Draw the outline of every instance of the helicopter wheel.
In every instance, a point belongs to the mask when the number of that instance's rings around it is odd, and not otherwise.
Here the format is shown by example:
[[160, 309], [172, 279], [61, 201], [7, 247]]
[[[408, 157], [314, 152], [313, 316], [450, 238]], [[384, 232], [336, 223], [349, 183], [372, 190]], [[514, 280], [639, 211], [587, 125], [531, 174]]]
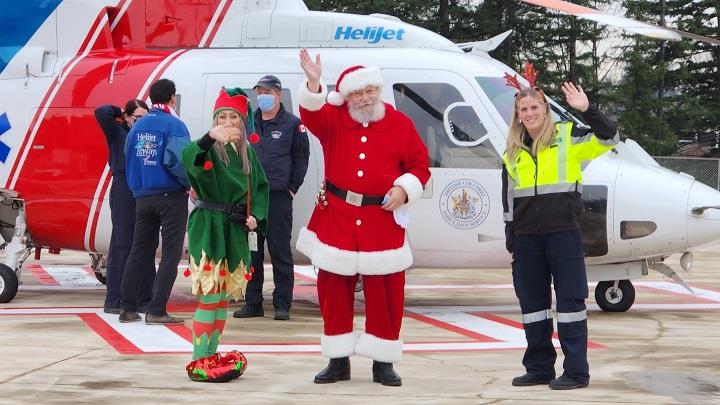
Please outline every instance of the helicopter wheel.
[[633, 305], [635, 298], [635, 288], [629, 280], [620, 280], [616, 289], [614, 281], [602, 281], [597, 284], [595, 291], [595, 299], [599, 307], [606, 312], [625, 312]]
[[11, 268], [4, 264], [0, 264], [0, 303], [7, 303], [11, 301], [16, 295], [18, 290], [19, 282], [17, 274]]

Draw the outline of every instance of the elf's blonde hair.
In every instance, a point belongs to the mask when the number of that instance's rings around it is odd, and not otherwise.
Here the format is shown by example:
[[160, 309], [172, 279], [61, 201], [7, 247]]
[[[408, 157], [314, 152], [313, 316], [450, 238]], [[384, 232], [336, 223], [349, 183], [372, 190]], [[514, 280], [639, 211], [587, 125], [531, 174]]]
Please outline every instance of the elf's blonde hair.
[[[230, 111], [239, 115], [241, 119], [239, 129], [241, 133], [240, 139], [231, 142], [234, 146], [234, 150], [237, 151], [242, 163], [242, 172], [247, 176], [251, 170], [247, 149], [248, 147], [247, 136], [245, 128], [245, 118], [235, 110], [230, 109]], [[229, 158], [224, 142], [215, 141], [213, 145], [213, 148], [222, 162], [227, 166], [229, 163]], [[215, 114], [213, 121], [213, 127], [218, 125], [218, 114]]]

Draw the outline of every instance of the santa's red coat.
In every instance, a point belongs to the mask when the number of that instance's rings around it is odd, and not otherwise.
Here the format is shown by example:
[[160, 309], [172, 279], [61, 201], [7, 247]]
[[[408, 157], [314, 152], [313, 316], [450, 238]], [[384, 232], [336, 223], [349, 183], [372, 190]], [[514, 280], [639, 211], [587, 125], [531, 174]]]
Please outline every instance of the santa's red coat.
[[[353, 120], [347, 110], [347, 105], [334, 106], [325, 102], [325, 91], [312, 94], [304, 83], [300, 93], [300, 113], [303, 124], [319, 139], [324, 153], [325, 177], [337, 187], [370, 196], [384, 196], [394, 184], [401, 186], [408, 195], [408, 205], [419, 198], [430, 176], [428, 153], [410, 118], [386, 103], [384, 119], [364, 125]], [[379, 205], [354, 206], [327, 192], [328, 206], [323, 209], [317, 205], [308, 225], [301, 230], [297, 245], [298, 250], [308, 256], [316, 267], [341, 275], [368, 274], [388, 274], [404, 270], [412, 264], [412, 255], [405, 236], [405, 230], [395, 222], [392, 212], [381, 209]]]

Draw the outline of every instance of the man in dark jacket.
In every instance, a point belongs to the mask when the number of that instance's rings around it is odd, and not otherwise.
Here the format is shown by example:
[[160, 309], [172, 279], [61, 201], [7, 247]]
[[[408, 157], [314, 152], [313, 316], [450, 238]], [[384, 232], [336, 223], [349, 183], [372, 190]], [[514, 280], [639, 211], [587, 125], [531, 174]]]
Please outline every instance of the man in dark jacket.
[[146, 311], [145, 324], [170, 324], [183, 323], [182, 319], [167, 314], [166, 306], [177, 275], [177, 267], [181, 258], [188, 213], [187, 191], [189, 184], [186, 173], [180, 161], [181, 151], [191, 140], [186, 126], [177, 116], [174, 110], [175, 102], [175, 84], [167, 79], [160, 79], [151, 85], [149, 93], [152, 104], [150, 112], [133, 126], [128, 134], [125, 146], [126, 164], [126, 173], [129, 187], [136, 199], [136, 220], [133, 244], [124, 271], [122, 283], [122, 310], [119, 316], [119, 322], [130, 322], [139, 321], [138, 300], [143, 263], [153, 259], [158, 242], [158, 233], [162, 231], [162, 250], [161, 259], [153, 287], [152, 299]]
[[245, 296], [245, 306], [232, 315], [237, 318], [259, 317], [264, 316], [262, 290], [264, 279], [263, 263], [264, 257], [264, 243], [266, 239], [271, 258], [275, 288], [273, 294], [274, 320], [288, 320], [294, 286], [294, 267], [290, 243], [292, 228], [292, 201], [303, 181], [308, 168], [309, 152], [309, 143], [307, 134], [298, 117], [287, 111], [280, 101], [282, 89], [280, 81], [277, 77], [270, 75], [263, 76], [254, 88], [257, 92], [259, 108], [255, 112], [255, 127], [260, 135], [259, 140], [252, 145], [260, 160], [270, 185], [270, 199], [267, 238], [258, 235], [258, 250], [252, 253], [252, 260], [255, 271], [248, 284]]

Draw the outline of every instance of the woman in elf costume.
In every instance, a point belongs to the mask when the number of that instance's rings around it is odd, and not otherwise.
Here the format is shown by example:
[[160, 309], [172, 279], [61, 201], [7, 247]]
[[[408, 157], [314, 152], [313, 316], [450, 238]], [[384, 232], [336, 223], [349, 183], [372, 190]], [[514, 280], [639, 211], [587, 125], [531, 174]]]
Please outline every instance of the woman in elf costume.
[[[252, 275], [249, 240], [259, 231], [265, 234], [268, 205], [268, 183], [262, 168], [245, 135], [245, 125], [250, 109], [247, 95], [241, 88], [227, 89], [222, 88], [216, 101], [213, 116], [213, 128], [200, 139], [187, 145], [182, 154], [182, 163], [187, 172], [190, 183], [196, 194], [195, 208], [190, 215], [188, 225], [190, 264], [184, 275], [192, 277], [192, 293], [198, 295], [199, 305], [193, 318], [193, 360], [185, 367], [192, 381], [225, 382], [240, 376], [248, 365], [243, 353], [234, 351], [222, 356], [216, 352], [226, 320], [229, 298], [239, 299]], [[253, 131], [250, 140], [258, 136]]]

